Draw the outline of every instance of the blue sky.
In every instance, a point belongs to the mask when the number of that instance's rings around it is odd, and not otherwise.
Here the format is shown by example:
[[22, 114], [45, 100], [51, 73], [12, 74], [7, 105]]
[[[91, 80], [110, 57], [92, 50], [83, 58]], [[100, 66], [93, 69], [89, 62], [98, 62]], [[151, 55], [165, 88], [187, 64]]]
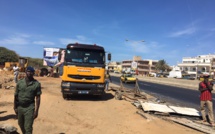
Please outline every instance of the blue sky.
[[143, 57], [141, 59], [148, 59], [159, 60], [164, 59], [170, 65], [176, 65], [177, 62], [181, 62], [183, 57], [191, 57], [206, 54], [215, 54], [215, 0], [0, 0], [0, 45], [16, 52], [21, 56], [26, 56], [36, 58], [43, 58], [43, 47], [58, 47], [63, 48], [69, 43], [75, 43], [75, 42], [91, 44], [97, 44], [105, 47], [106, 51], [112, 53], [112, 61], [119, 61], [132, 59], [134, 55]]

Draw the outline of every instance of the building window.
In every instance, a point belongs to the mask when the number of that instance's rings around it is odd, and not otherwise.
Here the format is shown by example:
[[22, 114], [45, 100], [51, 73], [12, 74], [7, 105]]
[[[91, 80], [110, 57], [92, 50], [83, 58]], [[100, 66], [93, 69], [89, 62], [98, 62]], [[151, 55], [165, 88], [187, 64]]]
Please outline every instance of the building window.
[[196, 71], [196, 67], [194, 67], [193, 66], [192, 71]]

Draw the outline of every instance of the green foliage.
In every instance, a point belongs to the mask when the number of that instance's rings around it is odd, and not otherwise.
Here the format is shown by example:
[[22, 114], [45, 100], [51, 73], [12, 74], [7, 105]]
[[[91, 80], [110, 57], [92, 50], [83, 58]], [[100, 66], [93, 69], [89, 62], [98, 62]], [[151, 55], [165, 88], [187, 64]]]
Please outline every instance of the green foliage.
[[39, 68], [44, 67], [43, 64], [43, 59], [38, 58], [24, 57], [24, 58], [28, 59], [28, 66], [31, 66], [35, 68]]
[[3, 47], [0, 47], [0, 64], [4, 64], [6, 62], [17, 62], [19, 57], [19, 56], [16, 52]]
[[[3, 47], [0, 47], [0, 64], [3, 65], [4, 65], [5, 62], [17, 62], [20, 60], [18, 60], [20, 56], [14, 51], [8, 49]], [[33, 66], [31, 67], [39, 68], [44, 67], [43, 64], [43, 59], [38, 58], [24, 57], [22, 57], [28, 59], [28, 66]]]
[[165, 60], [163, 59], [164, 60], [159, 60], [157, 64], [155, 65], [155, 69], [158, 71], [162, 71], [163, 72], [169, 69], [170, 68], [167, 64]]

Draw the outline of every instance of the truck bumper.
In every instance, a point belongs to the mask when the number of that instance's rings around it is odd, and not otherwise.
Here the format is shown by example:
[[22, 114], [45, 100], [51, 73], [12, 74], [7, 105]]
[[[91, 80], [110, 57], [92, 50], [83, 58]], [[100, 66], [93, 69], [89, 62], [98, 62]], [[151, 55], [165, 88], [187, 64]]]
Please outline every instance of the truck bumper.
[[66, 82], [62, 82], [61, 85], [61, 92], [64, 94], [70, 94], [79, 95], [83, 94], [87, 95], [85, 94], [92, 95], [100, 95], [104, 94], [105, 84], [96, 84], [76, 83]]

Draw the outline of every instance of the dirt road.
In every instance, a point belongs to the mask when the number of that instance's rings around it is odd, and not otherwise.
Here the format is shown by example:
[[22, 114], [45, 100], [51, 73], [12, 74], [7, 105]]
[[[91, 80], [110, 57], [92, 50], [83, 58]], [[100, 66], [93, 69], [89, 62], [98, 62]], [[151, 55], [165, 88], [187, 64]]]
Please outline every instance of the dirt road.
[[[119, 101], [114, 99], [113, 92], [109, 91], [106, 93], [102, 99], [84, 96], [80, 97], [74, 97], [69, 100], [63, 100], [60, 90], [60, 86], [61, 78], [38, 77], [34, 77], [41, 82], [42, 86], [42, 96], [41, 105], [38, 118], [34, 121], [34, 128], [33, 132], [36, 134], [141, 134], [145, 133], [152, 134], [182, 134], [180, 133], [187, 134], [193, 133], [197, 134], [201, 132], [173, 123], [155, 117], [153, 120], [149, 121], [145, 119], [136, 113], [137, 109], [128, 101], [123, 100]], [[0, 89], [0, 124], [5, 123], [13, 125], [18, 128], [18, 132], [21, 132], [18, 125], [14, 114], [13, 107], [13, 99], [14, 89]]]

